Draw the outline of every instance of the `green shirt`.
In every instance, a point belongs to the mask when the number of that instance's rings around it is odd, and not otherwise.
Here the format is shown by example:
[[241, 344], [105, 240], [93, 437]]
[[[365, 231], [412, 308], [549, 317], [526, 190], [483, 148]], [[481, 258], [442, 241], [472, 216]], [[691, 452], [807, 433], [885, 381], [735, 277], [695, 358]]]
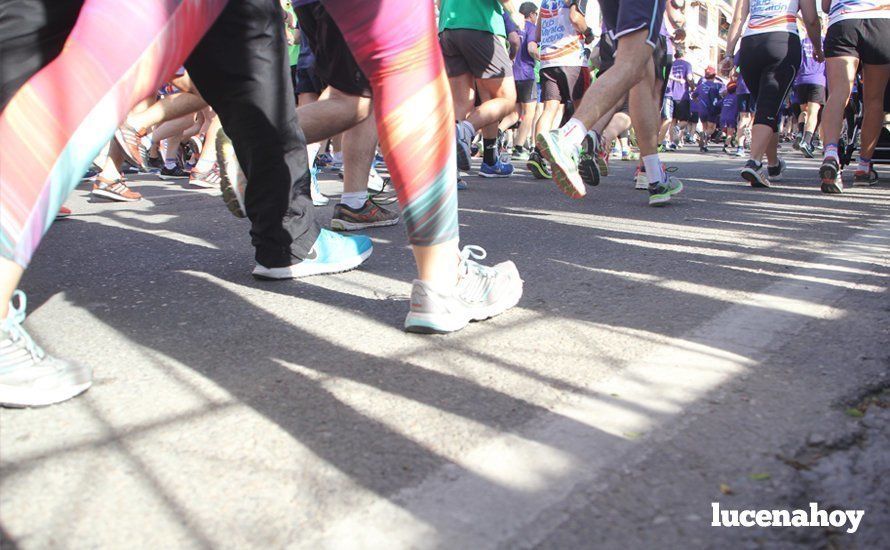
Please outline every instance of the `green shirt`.
[[[294, 45], [289, 45], [288, 47], [289, 59], [289, 63], [291, 67], [297, 64], [300, 52], [301, 45], [299, 40], [297, 40]], [[288, 2], [286, 10], [289, 15], [293, 15], [296, 21], [296, 16], [292, 7]]]
[[484, 31], [500, 36], [506, 37], [506, 31], [503, 16], [503, 7], [498, 0], [441, 0], [439, 19], [439, 32], [448, 29], [467, 29]]

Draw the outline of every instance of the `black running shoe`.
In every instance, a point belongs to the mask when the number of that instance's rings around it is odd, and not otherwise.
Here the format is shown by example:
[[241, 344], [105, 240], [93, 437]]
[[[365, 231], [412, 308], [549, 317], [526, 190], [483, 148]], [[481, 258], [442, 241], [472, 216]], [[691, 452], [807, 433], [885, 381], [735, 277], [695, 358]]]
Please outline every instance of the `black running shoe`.
[[163, 167], [158, 176], [163, 179], [169, 179], [188, 178], [190, 174], [177, 164], [173, 169]]
[[839, 194], [843, 192], [843, 186], [839, 164], [837, 159], [829, 156], [824, 158], [819, 171], [821, 182], [821, 189], [823, 193], [832, 194]]
[[540, 153], [534, 151], [530, 156], [526, 166], [528, 169], [536, 179], [550, 179], [551, 175], [550, 171], [546, 165], [546, 163]]
[[588, 133], [584, 139], [579, 159], [578, 171], [584, 184], [588, 186], [596, 186], [599, 184], [601, 175], [596, 161], [597, 147], [595, 138]]
[[786, 167], [786, 164], [784, 160], [780, 158], [778, 166], [768, 166], [768, 175], [771, 181], [779, 181]]

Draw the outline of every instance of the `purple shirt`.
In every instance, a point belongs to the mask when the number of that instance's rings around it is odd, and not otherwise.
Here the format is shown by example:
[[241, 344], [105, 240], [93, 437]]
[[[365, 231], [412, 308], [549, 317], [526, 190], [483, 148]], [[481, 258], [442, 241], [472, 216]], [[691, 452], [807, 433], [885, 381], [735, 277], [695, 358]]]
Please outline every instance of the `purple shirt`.
[[736, 91], [732, 93], [727, 93], [722, 102], [721, 118], [720, 121], [721, 126], [735, 126], [738, 113], [738, 104]]
[[507, 22], [507, 35], [511, 32], [517, 32], [520, 38], [520, 46], [513, 63], [513, 76], [516, 81], [525, 80], [534, 80], [535, 76], [534, 71], [535, 61], [528, 52], [528, 43], [535, 41], [536, 25], [528, 21], [525, 22], [524, 29], [517, 29], [515, 25], [505, 13], [505, 22]]
[[689, 98], [689, 94], [687, 82], [692, 73], [692, 68], [691, 64], [683, 59], [675, 59], [672, 65], [667, 90], [667, 95], [678, 102]]
[[802, 41], [802, 53], [800, 69], [795, 80], [795, 85], [808, 84], [826, 87], [825, 64], [817, 62], [813, 59], [813, 45], [810, 39], [807, 38]]
[[721, 81], [715, 78], [710, 80], [702, 78], [697, 85], [694, 93], [695, 99], [692, 103], [692, 110], [700, 115], [715, 115], [720, 109], [720, 94], [721, 90], [724, 85]]

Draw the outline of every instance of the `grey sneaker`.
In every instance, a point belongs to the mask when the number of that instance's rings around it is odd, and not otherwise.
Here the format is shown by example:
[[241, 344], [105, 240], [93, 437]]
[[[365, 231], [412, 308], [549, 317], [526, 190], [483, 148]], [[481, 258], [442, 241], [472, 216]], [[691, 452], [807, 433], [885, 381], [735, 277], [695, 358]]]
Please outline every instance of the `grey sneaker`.
[[767, 169], [768, 176], [771, 182], [774, 181], [779, 181], [786, 168], [786, 164], [783, 159], [779, 158], [779, 163], [775, 166], [768, 166]]
[[245, 198], [247, 179], [241, 168], [235, 153], [231, 140], [225, 133], [223, 128], [219, 128], [216, 142], [218, 163], [220, 178], [220, 188], [222, 192], [222, 197], [229, 211], [238, 218], [246, 218]]
[[749, 182], [752, 187], [759, 188], [770, 188], [770, 183], [768, 175], [764, 170], [764, 167], [762, 163], [757, 163], [754, 159], [749, 159], [740, 174], [743, 179]]
[[683, 190], [683, 184], [681, 180], [672, 176], [666, 176], [664, 181], [658, 184], [649, 184], [648, 188], [649, 194], [648, 202], [649, 206], [662, 206], [670, 202], [671, 197], [679, 193]]
[[[25, 320], [26, 298], [24, 293], [16, 290], [9, 305], [9, 311], [6, 318], [0, 322], [0, 405], [8, 407], [22, 407], [45, 406], [67, 400], [85, 391], [91, 386], [92, 376], [91, 369], [57, 359], [47, 355], [33, 340], [21, 324]], [[15, 306], [16, 297], [20, 305]]]
[[513, 262], [507, 261], [491, 267], [483, 266], [470, 258], [483, 259], [487, 256], [483, 248], [475, 246], [465, 246], [461, 252], [460, 275], [456, 286], [444, 291], [419, 280], [413, 282], [410, 310], [405, 321], [405, 331], [432, 334], [455, 332], [463, 328], [471, 321], [481, 321], [500, 314], [515, 306], [522, 296], [523, 282]]
[[471, 145], [474, 135], [469, 123], [465, 121], [461, 121], [456, 124], [457, 165], [459, 170], [465, 171], [469, 171], [471, 167], [470, 160], [472, 156]]

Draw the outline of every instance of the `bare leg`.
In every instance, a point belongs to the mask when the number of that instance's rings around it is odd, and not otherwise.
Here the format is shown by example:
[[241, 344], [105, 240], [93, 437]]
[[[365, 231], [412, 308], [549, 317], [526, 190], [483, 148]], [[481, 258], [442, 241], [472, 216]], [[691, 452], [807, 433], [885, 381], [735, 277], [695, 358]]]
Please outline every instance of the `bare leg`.
[[344, 160], [343, 164], [344, 186], [344, 193], [351, 193], [366, 192], [369, 174], [376, 150], [377, 138], [376, 124], [373, 116], [370, 116], [354, 127], [344, 132], [343, 145]]

